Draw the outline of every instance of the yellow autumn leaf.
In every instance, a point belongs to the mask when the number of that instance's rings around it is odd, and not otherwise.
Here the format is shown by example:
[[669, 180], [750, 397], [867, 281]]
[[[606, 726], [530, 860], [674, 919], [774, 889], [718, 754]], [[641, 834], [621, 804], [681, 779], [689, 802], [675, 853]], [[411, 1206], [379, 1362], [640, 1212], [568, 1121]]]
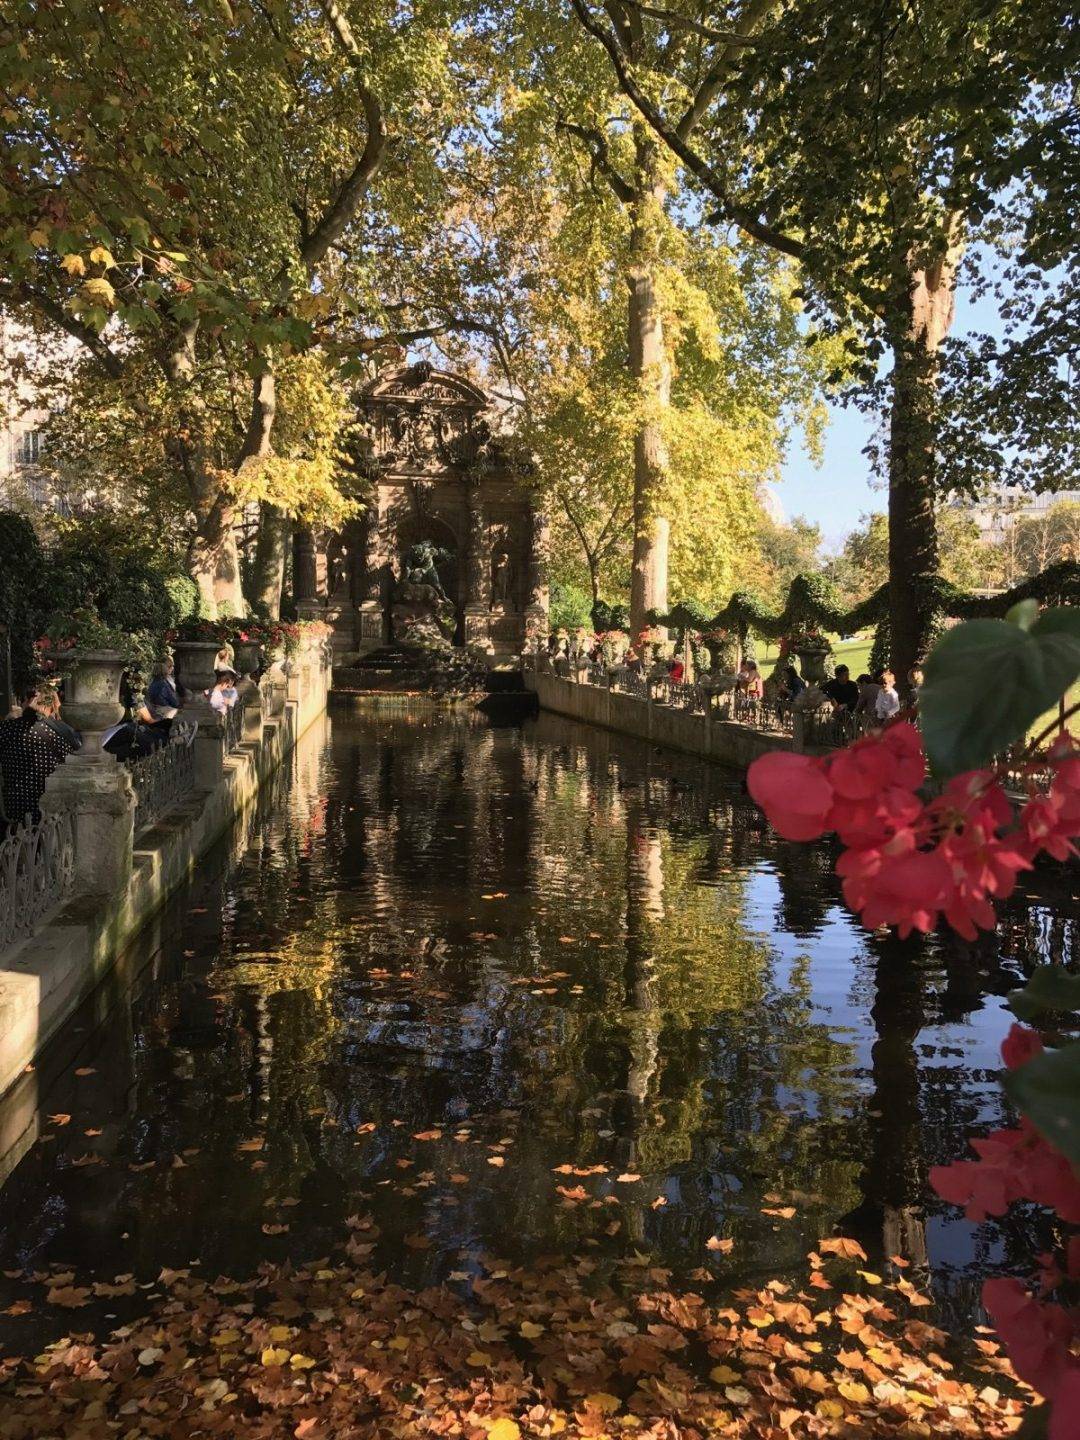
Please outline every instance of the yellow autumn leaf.
[[619, 1398], [607, 1392], [595, 1392], [586, 1396], [586, 1404], [604, 1414], [613, 1414], [621, 1408], [621, 1402]]
[[473, 1367], [482, 1367], [486, 1366], [490, 1363], [491, 1357], [486, 1351], [473, 1350], [466, 1358], [466, 1364]]
[[115, 291], [110, 282], [101, 277], [86, 280], [80, 290], [80, 295], [91, 305], [103, 305], [108, 308], [112, 308], [115, 303]]
[[712, 1382], [718, 1385], [726, 1385], [735, 1383], [741, 1378], [740, 1374], [730, 1366], [722, 1364], [713, 1368], [710, 1372], [709, 1377]]
[[293, 1370], [306, 1370], [314, 1367], [317, 1363], [314, 1358], [298, 1353], [294, 1353], [289, 1360], [290, 1366]]
[[291, 1334], [291, 1327], [283, 1325], [277, 1325], [270, 1328], [268, 1333], [271, 1340], [275, 1342], [280, 1342], [289, 1339]]
[[837, 1386], [838, 1393], [846, 1399], [855, 1404], [862, 1405], [868, 1403], [871, 1397], [869, 1389], [861, 1383], [853, 1381], [842, 1381]]
[[907, 1389], [906, 1394], [908, 1399], [917, 1404], [929, 1408], [934, 1408], [937, 1403], [931, 1396], [917, 1390], [911, 1389]]
[[522, 1322], [520, 1329], [520, 1333], [524, 1338], [533, 1339], [544, 1333], [545, 1327], [540, 1324], [526, 1320]]
[[864, 1270], [858, 1270], [857, 1272], [869, 1285], [878, 1285], [882, 1283], [882, 1277], [875, 1273]]
[[521, 1433], [520, 1428], [516, 1422], [508, 1417], [500, 1417], [490, 1427], [488, 1431], [488, 1440], [519, 1440]]
[[287, 1348], [267, 1347], [262, 1351], [261, 1362], [265, 1367], [283, 1366], [289, 1359], [290, 1353]]
[[237, 1342], [240, 1338], [240, 1332], [234, 1329], [226, 1329], [215, 1334], [211, 1339], [211, 1343], [217, 1346], [223, 1347], [231, 1345]]
[[114, 258], [110, 251], [104, 245], [97, 245], [90, 252], [89, 258], [93, 263], [102, 265], [106, 268], [113, 268], [116, 263]]
[[407, 1350], [410, 1342], [407, 1336], [395, 1335], [388, 1343], [388, 1348], [401, 1351]]
[[739, 1406], [745, 1406], [750, 1402], [751, 1398], [749, 1390], [742, 1386], [730, 1386], [725, 1386], [724, 1395], [731, 1404]]
[[29, 243], [35, 246], [44, 246], [48, 244], [49, 236], [47, 230], [39, 225], [30, 231], [28, 237]]
[[74, 253], [70, 253], [63, 256], [61, 260], [61, 267], [65, 270], [67, 274], [74, 277], [84, 275], [86, 271], [86, 267], [82, 257]]
[[838, 1401], [827, 1399], [823, 1399], [816, 1404], [816, 1413], [824, 1418], [835, 1419], [843, 1418], [844, 1412], [844, 1408]]

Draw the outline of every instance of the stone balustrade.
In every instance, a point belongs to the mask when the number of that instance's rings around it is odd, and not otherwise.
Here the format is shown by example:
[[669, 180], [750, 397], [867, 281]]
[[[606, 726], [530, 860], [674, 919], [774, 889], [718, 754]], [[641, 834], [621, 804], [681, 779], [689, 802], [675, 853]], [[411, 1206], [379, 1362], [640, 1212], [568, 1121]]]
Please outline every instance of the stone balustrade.
[[331, 674], [330, 648], [324, 638], [304, 639], [297, 654], [245, 686], [235, 709], [223, 718], [201, 699], [184, 706], [180, 734], [191, 747], [183, 756], [157, 752], [131, 767], [101, 749], [101, 735], [117, 708], [112, 680], [84, 693], [77, 721], [85, 744], [50, 776], [41, 800], [42, 820], [37, 826], [19, 827], [0, 844], [0, 1091], [6, 1088], [82, 1001], [95, 992], [119, 956], [249, 803], [305, 731], [325, 713]]

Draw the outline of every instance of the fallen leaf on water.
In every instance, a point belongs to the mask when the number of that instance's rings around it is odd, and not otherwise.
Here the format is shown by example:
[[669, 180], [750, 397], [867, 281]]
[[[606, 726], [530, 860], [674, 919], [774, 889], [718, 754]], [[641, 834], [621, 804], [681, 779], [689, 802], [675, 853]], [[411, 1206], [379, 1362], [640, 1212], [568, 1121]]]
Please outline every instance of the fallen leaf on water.
[[823, 1253], [837, 1256], [841, 1258], [867, 1260], [867, 1256], [861, 1245], [856, 1241], [847, 1237], [831, 1237], [819, 1241], [818, 1249]]
[[95, 1074], [96, 1072], [96, 1067], [80, 1067], [74, 1070], [75, 1077], [83, 1077]]
[[46, 1116], [49, 1122], [57, 1126], [63, 1126], [68, 1124], [72, 1118], [70, 1114], [66, 1113], [59, 1113]]
[[288, 1232], [290, 1228], [288, 1224], [276, 1224], [264, 1223], [261, 1228], [263, 1233], [270, 1236], [278, 1235]]
[[262, 1137], [239, 1142], [237, 1147], [240, 1152], [256, 1152], [260, 1151], [264, 1148], [265, 1142]]
[[48, 1303], [65, 1308], [78, 1308], [88, 1303], [91, 1293], [90, 1287], [76, 1287], [68, 1286], [54, 1286], [47, 1292], [46, 1299]]
[[733, 1249], [734, 1243], [733, 1238], [721, 1238], [714, 1235], [706, 1241], [706, 1248], [710, 1251], [724, 1253], [728, 1253]]
[[617, 1183], [631, 1183], [640, 1181], [641, 1175], [633, 1172], [624, 1172], [616, 1177]]
[[794, 1217], [796, 1213], [795, 1207], [791, 1206], [776, 1208], [762, 1207], [761, 1213], [767, 1215], [777, 1217], [784, 1219], [790, 1219]]
[[487, 1156], [487, 1164], [497, 1167], [503, 1167], [505, 1164], [505, 1157], [499, 1155]]

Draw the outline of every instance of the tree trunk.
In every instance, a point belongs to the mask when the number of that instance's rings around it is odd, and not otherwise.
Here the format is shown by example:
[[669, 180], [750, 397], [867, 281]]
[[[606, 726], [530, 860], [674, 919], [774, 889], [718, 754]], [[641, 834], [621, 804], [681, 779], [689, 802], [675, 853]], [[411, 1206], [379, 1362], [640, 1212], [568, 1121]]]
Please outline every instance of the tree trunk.
[[221, 480], [221, 470], [208, 450], [208, 424], [205, 401], [198, 391], [196, 343], [199, 325], [198, 319], [177, 326], [171, 333], [162, 361], [167, 380], [178, 391], [180, 422], [175, 433], [166, 439], [166, 449], [184, 474], [195, 519], [195, 531], [188, 545], [187, 566], [199, 589], [202, 609], [208, 617], [246, 612], [242, 591], [238, 551], [234, 529], [235, 507]]
[[907, 272], [907, 288], [898, 308], [903, 322], [897, 325], [892, 347], [894, 358], [889, 450], [889, 580], [891, 665], [902, 683], [911, 666], [924, 660], [934, 618], [932, 589], [938, 566], [935, 477], [939, 364], [940, 348], [952, 325], [955, 300], [954, 282], [960, 248], [956, 244], [936, 266]]
[[[279, 618], [287, 548], [291, 534], [291, 521], [285, 514], [266, 502], [260, 504], [259, 524], [248, 598], [254, 612], [272, 619]], [[252, 408], [248, 428], [236, 460], [238, 473], [247, 460], [268, 456], [272, 450], [272, 432], [276, 411], [276, 383], [273, 371], [267, 366], [258, 371], [252, 378]]]
[[285, 513], [263, 501], [260, 506], [259, 524], [250, 584], [249, 599], [252, 611], [258, 615], [275, 620], [279, 619], [288, 545], [292, 531], [292, 521]]
[[667, 586], [669, 522], [662, 514], [668, 469], [668, 455], [663, 429], [663, 414], [670, 401], [671, 375], [664, 342], [662, 313], [657, 288], [659, 214], [665, 191], [659, 176], [657, 142], [640, 122], [635, 128], [636, 192], [630, 205], [631, 219], [628, 320], [630, 369], [638, 387], [641, 416], [634, 444], [634, 528], [631, 585], [631, 632], [636, 636], [647, 623], [647, 611], [667, 609]]

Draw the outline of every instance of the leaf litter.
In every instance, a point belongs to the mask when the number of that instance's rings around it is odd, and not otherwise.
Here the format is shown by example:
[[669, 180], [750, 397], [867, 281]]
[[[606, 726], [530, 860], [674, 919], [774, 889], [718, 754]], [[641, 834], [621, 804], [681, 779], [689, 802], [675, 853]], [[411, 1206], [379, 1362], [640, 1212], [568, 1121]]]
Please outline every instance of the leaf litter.
[[[916, 1286], [852, 1268], [864, 1255], [856, 1241], [823, 1239], [809, 1257], [814, 1277], [829, 1269], [828, 1296], [811, 1279], [803, 1289], [779, 1280], [713, 1297], [671, 1284], [671, 1274], [639, 1252], [604, 1266], [595, 1258], [552, 1258], [521, 1267], [487, 1256], [441, 1283], [410, 1289], [344, 1254], [302, 1266], [266, 1263], [248, 1280], [193, 1278], [191, 1270], [163, 1270], [143, 1317], [97, 1335], [77, 1322], [92, 1293], [69, 1272], [27, 1277], [43, 1288], [34, 1304], [57, 1307], [57, 1326], [68, 1330], [38, 1354], [0, 1358], [0, 1436], [3, 1440], [222, 1437], [232, 1440], [423, 1440], [433, 1436], [469, 1440], [617, 1440], [704, 1440], [716, 1436], [777, 1440], [787, 1437], [966, 1437], [995, 1440], [1018, 1430], [1028, 1397], [994, 1343], [985, 1340], [962, 1370], [949, 1358], [950, 1337], [919, 1318]], [[377, 1237], [373, 1217], [357, 1214], [348, 1228]], [[129, 1294], [130, 1274], [100, 1291]]]

